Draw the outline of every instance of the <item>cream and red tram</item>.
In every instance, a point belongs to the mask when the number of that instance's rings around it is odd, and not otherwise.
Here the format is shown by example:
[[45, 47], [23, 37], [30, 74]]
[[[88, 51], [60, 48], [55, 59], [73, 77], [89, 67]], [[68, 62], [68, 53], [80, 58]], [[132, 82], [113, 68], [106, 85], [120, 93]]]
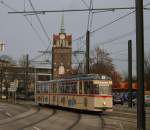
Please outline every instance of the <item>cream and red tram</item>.
[[39, 104], [46, 104], [58, 106], [63, 107], [78, 109], [85, 110], [93, 111], [112, 110], [112, 91], [111, 93], [112, 87], [112, 81], [110, 77], [102, 75], [93, 74], [91, 75], [85, 75], [68, 78], [56, 80], [46, 81], [39, 81], [37, 82], [36, 93], [36, 102]]

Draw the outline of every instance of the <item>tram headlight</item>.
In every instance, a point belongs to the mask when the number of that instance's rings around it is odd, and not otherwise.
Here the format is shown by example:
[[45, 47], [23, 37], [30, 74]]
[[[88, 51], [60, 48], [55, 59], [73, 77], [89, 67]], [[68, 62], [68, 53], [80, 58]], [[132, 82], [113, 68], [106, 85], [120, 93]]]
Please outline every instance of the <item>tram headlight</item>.
[[109, 84], [112, 85], [112, 81], [109, 81]]
[[106, 104], [106, 102], [103, 102], [104, 107]]

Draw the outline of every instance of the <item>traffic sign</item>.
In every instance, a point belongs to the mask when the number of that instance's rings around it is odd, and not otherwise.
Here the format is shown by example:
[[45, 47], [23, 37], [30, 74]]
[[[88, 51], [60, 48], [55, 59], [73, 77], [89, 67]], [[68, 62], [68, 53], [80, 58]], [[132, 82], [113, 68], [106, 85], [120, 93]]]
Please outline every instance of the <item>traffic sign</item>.
[[14, 79], [14, 82], [10, 82], [10, 88], [8, 88], [8, 92], [9, 91], [13, 92], [17, 90], [18, 86], [18, 81], [17, 80], [15, 81]]
[[15, 87], [18, 88], [18, 80], [16, 79], [15, 78], [14, 83]]
[[16, 90], [16, 88], [8, 88], [8, 91], [13, 92], [17, 91]]

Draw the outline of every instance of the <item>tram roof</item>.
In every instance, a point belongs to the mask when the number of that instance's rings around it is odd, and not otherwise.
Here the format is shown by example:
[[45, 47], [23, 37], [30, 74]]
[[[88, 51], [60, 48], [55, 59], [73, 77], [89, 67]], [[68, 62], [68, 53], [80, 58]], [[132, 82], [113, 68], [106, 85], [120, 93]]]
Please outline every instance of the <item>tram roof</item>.
[[109, 76], [97, 74], [81, 74], [79, 75], [75, 75], [60, 79], [59, 79], [48, 81], [46, 82], [58, 82], [69, 81], [82, 80], [111, 80], [111, 78]]

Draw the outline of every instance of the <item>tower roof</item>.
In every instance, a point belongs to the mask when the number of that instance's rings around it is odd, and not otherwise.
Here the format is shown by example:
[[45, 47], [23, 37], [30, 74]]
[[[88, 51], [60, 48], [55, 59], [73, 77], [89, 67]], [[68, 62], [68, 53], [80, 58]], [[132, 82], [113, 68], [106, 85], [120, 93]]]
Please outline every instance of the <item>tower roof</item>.
[[65, 33], [64, 20], [64, 14], [62, 14], [61, 20], [60, 33]]

